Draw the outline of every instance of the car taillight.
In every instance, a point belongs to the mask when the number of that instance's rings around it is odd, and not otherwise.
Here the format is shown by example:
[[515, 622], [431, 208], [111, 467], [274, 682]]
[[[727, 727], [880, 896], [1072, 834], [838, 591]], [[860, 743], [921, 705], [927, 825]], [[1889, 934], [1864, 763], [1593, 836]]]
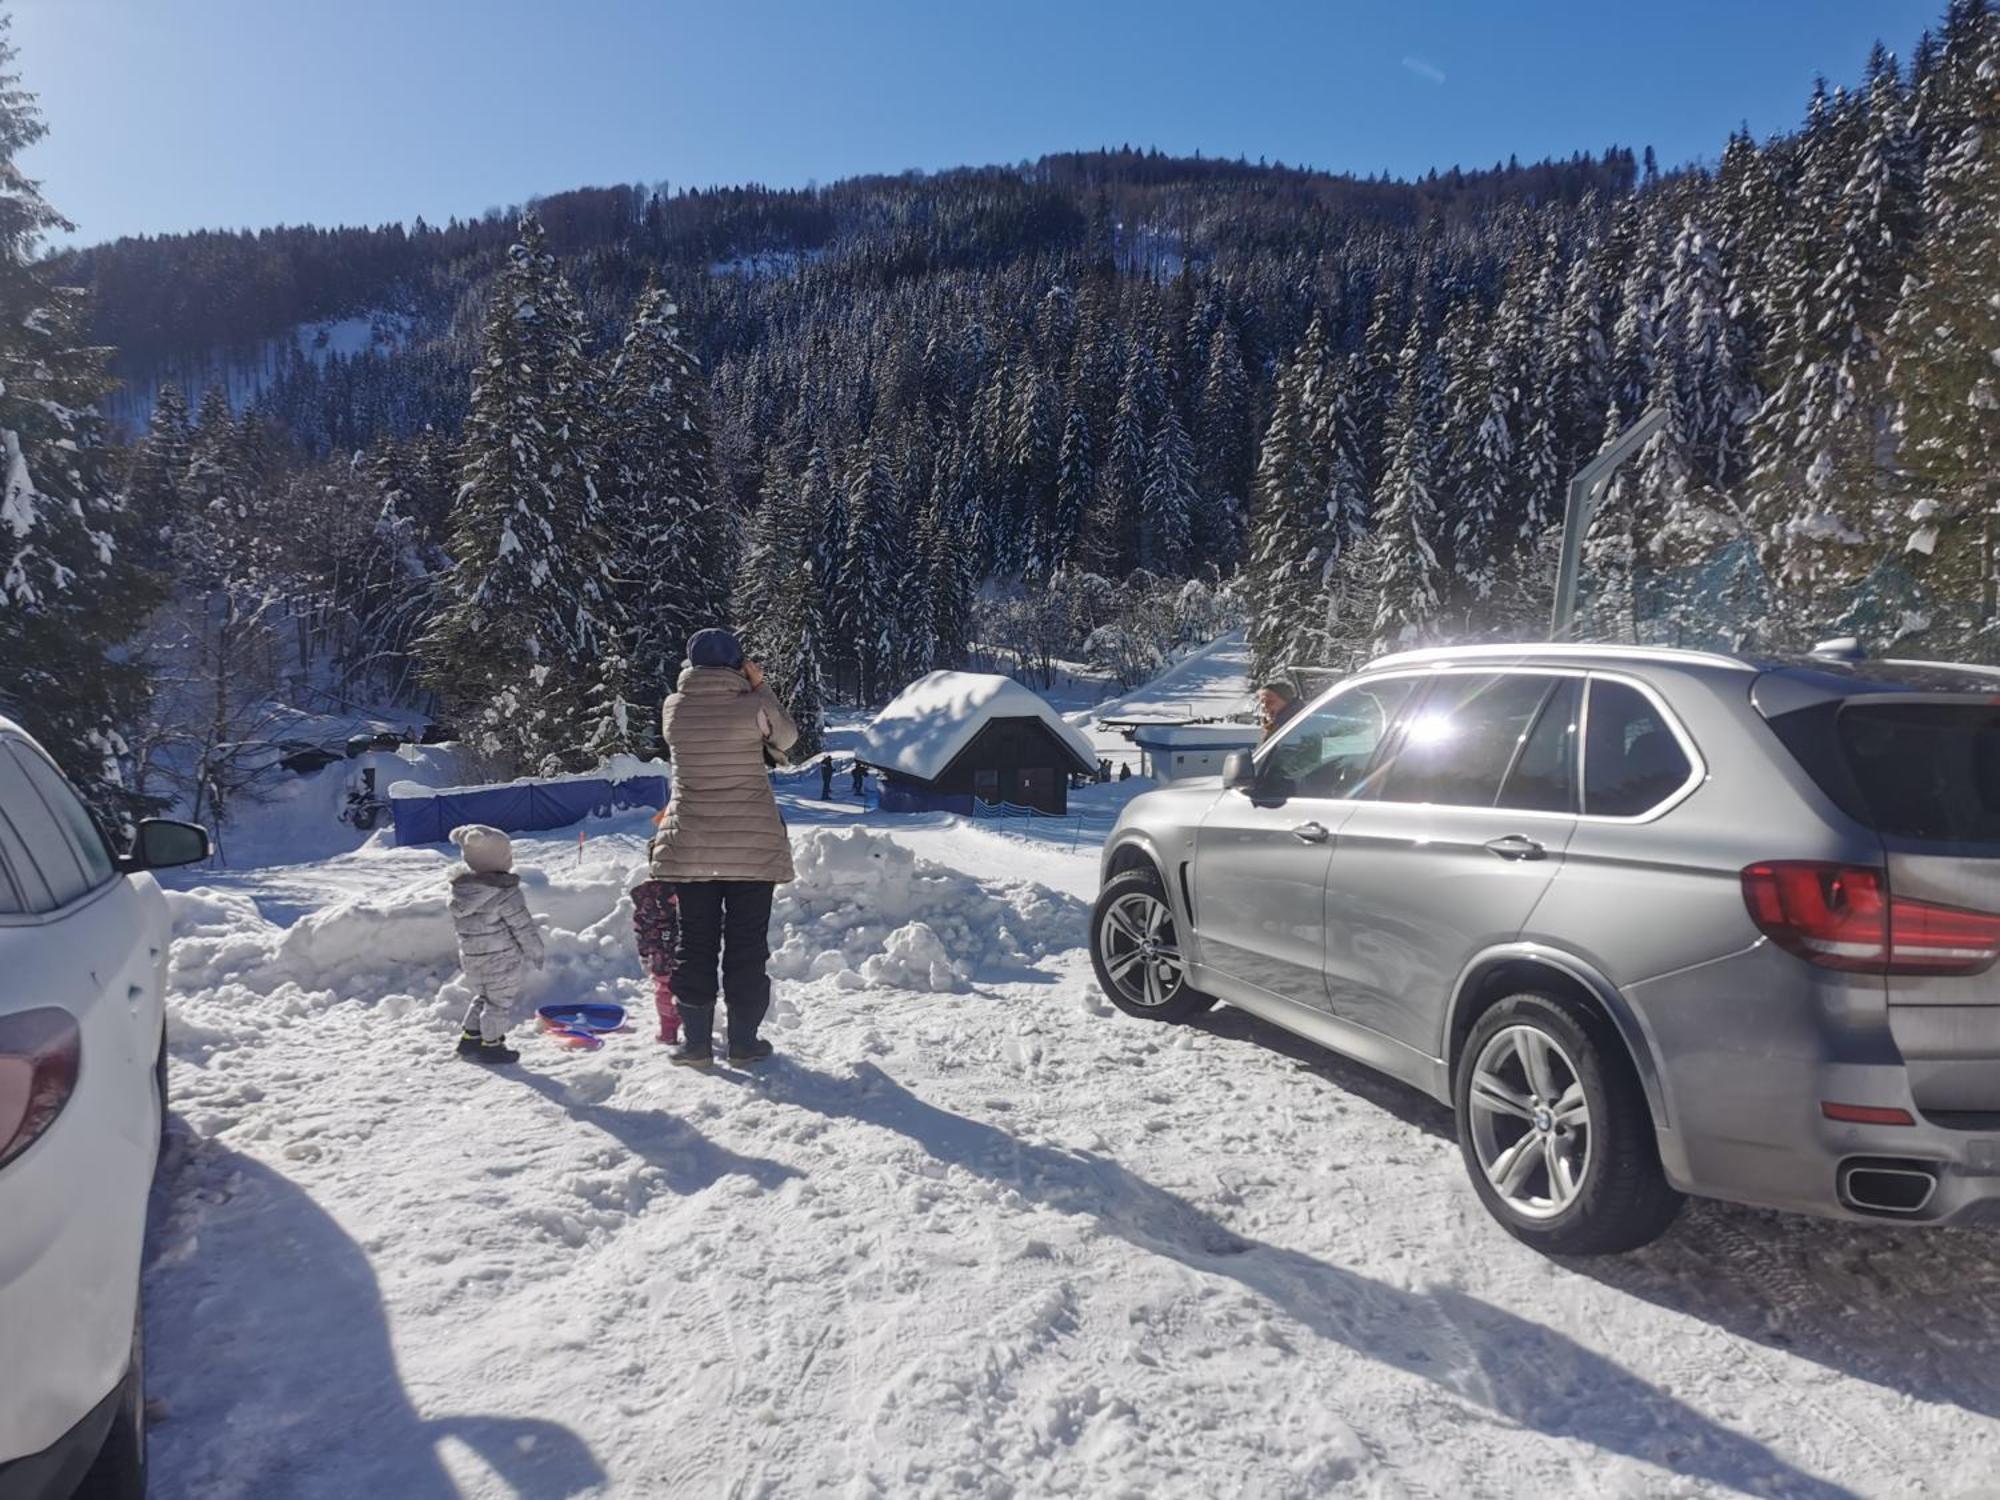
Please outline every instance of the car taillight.
[[51, 1126], [73, 1093], [79, 1076], [81, 1041], [77, 1023], [69, 1013], [57, 1008], [45, 1007], [0, 1017], [0, 1168], [22, 1153]]
[[1948, 975], [1980, 973], [2000, 958], [2000, 914], [1972, 911], [1892, 895], [1883, 869], [1812, 861], [1766, 861], [1742, 870], [1743, 899], [1753, 920], [1779, 946], [1822, 967], [1853, 972], [1918, 975]]

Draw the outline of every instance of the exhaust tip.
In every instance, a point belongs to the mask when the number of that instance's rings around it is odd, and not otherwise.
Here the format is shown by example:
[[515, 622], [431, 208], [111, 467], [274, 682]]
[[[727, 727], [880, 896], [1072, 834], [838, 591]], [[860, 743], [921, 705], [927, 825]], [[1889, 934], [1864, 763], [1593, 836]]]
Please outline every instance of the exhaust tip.
[[1928, 1206], [1938, 1187], [1938, 1172], [1935, 1164], [1913, 1160], [1889, 1158], [1852, 1158], [1842, 1164], [1838, 1178], [1839, 1195], [1844, 1205], [1863, 1213], [1896, 1216], [1918, 1215]]

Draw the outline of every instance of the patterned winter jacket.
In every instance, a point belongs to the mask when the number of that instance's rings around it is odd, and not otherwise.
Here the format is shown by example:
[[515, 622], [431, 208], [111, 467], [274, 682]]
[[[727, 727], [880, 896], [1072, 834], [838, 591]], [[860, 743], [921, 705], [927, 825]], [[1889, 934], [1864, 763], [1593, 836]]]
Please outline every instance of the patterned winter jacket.
[[458, 940], [461, 965], [469, 982], [493, 1001], [507, 1005], [519, 997], [530, 969], [540, 969], [545, 958], [544, 941], [525, 903], [518, 875], [508, 872], [486, 873], [460, 868], [451, 878], [450, 910]]
[[673, 759], [673, 798], [650, 850], [653, 876], [674, 883], [714, 880], [787, 882], [794, 878], [789, 837], [779, 813], [766, 766], [765, 745], [782, 754], [798, 741], [797, 729], [769, 687], [753, 689], [739, 672], [721, 667], [687, 667], [662, 709], [662, 730]]

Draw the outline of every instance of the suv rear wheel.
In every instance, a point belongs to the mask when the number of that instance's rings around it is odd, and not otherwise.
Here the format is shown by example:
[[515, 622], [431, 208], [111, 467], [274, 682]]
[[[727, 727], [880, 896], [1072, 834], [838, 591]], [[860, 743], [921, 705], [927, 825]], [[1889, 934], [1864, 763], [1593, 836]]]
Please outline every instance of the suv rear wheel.
[[1659, 1237], [1679, 1211], [1682, 1199], [1664, 1180], [1642, 1087], [1615, 1031], [1601, 1014], [1552, 994], [1527, 992], [1504, 998], [1478, 1017], [1460, 1055], [1453, 1087], [1458, 1134], [1468, 1171], [1486, 1208], [1517, 1238], [1549, 1254], [1592, 1255], [1632, 1250]]
[[1215, 998], [1190, 987], [1176, 923], [1161, 878], [1150, 866], [1121, 872], [1105, 884], [1092, 912], [1090, 950], [1098, 982], [1119, 1010], [1139, 1018], [1169, 1022], [1184, 1022], [1214, 1006]]

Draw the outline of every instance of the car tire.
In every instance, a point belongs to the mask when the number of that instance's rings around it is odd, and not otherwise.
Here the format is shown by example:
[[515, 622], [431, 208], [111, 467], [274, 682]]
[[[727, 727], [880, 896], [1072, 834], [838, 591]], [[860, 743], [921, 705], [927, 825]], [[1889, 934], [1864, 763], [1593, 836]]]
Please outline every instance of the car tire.
[[1185, 1022], [1213, 1007], [1216, 998], [1189, 986], [1177, 922], [1159, 874], [1149, 866], [1116, 874], [1103, 887], [1091, 913], [1090, 953], [1099, 985], [1119, 1010], [1137, 1018], [1170, 1023]]
[[144, 1377], [143, 1307], [136, 1308], [131, 1360], [115, 1414], [99, 1453], [73, 1493], [72, 1500], [144, 1500], [147, 1490], [147, 1443]]
[[1476, 1019], [1458, 1060], [1452, 1087], [1459, 1144], [1475, 1189], [1490, 1213], [1516, 1238], [1550, 1255], [1586, 1256], [1629, 1252], [1658, 1238], [1676, 1217], [1684, 1200], [1665, 1180], [1643, 1088], [1621, 1038], [1604, 1014], [1556, 994], [1524, 991], [1500, 1000]]

